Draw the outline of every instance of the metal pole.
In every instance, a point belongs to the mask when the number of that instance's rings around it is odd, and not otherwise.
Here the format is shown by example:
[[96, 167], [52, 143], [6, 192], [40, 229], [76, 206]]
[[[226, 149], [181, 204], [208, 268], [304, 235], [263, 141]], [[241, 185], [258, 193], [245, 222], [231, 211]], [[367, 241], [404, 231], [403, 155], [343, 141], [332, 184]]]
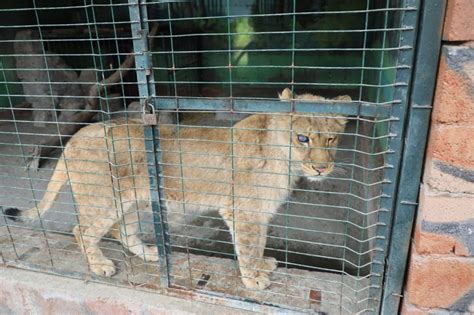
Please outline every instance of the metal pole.
[[[144, 128], [145, 145], [147, 156], [148, 172], [150, 180], [150, 194], [154, 225], [159, 257], [160, 281], [162, 287], [169, 287], [169, 264], [168, 257], [169, 251], [167, 239], [167, 229], [164, 218], [162, 198], [164, 194], [162, 187], [161, 169], [159, 165], [161, 158], [161, 154], [159, 140], [159, 129], [155, 126], [148, 126]], [[129, 10], [134, 50], [137, 79], [141, 106], [153, 106], [152, 102], [149, 101], [151, 97], [155, 96], [155, 91], [153, 73], [151, 70], [151, 61], [148, 40], [149, 29], [147, 19], [146, 0], [129, 0]]]
[[416, 56], [414, 77], [411, 90], [407, 132], [404, 140], [405, 146], [403, 153], [398, 193], [392, 225], [392, 234], [388, 258], [388, 265], [386, 271], [381, 314], [397, 314], [399, 307], [407, 261], [412, 229], [417, 206], [418, 195], [430, 118], [441, 44], [442, 30], [446, 4], [446, 0], [432, 0], [423, 4], [419, 27], [418, 48]]

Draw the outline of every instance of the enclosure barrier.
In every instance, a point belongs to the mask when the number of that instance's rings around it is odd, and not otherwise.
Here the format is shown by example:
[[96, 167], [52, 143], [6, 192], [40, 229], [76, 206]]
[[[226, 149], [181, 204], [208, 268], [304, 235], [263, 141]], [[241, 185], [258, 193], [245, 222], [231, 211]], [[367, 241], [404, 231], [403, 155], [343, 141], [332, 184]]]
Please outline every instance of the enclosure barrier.
[[183, 295], [190, 290], [205, 300], [218, 297], [230, 305], [256, 309], [257, 305], [272, 305], [288, 310], [334, 314], [375, 313], [380, 311], [397, 184], [414, 59], [420, 0], [352, 1], [241, 0], [159, 1], [130, 0], [34, 1], [5, 1], [1, 4], [0, 101], [0, 207], [0, 253], [6, 265], [162, 293]]

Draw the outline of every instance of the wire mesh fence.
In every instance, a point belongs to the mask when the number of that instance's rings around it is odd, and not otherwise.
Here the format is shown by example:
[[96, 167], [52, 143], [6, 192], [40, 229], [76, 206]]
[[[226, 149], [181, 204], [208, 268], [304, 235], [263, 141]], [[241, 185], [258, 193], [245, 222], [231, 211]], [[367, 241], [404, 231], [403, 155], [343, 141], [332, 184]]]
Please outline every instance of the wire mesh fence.
[[134, 1], [68, 1], [19, 1], [1, 3], [0, 100], [0, 202], [4, 215], [0, 217], [0, 254], [9, 265], [163, 292], [170, 288], [252, 301], [302, 311], [319, 311], [331, 314], [378, 312], [395, 185], [408, 86], [410, 80], [418, 1], [326, 1], [266, 0]]

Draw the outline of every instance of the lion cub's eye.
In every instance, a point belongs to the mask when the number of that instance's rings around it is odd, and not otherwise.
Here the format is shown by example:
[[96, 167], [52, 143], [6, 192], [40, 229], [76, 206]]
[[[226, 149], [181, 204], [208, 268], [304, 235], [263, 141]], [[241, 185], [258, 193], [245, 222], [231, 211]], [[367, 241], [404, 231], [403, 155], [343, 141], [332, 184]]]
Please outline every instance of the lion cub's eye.
[[298, 136], [297, 137], [299, 142], [304, 144], [308, 144], [309, 142], [309, 137], [308, 137], [304, 135], [298, 134]]

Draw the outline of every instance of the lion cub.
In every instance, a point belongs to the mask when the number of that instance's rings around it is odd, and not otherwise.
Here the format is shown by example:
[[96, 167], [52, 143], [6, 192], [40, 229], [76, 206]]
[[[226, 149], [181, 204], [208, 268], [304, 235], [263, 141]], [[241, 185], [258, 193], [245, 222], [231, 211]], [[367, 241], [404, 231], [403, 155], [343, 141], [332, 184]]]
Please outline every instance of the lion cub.
[[[334, 152], [347, 121], [344, 117], [328, 115], [319, 116], [308, 114], [257, 114], [247, 117], [230, 128], [205, 128], [182, 126], [178, 130], [173, 126], [160, 126], [160, 139], [165, 200], [167, 205], [166, 216], [168, 224], [176, 223], [183, 218], [212, 208], [217, 209], [229, 228], [237, 255], [242, 281], [247, 288], [266, 289], [270, 284], [269, 273], [277, 267], [276, 259], [263, 257], [268, 224], [280, 205], [284, 203], [298, 178], [304, 176], [317, 181], [333, 171]], [[21, 212], [21, 217], [34, 218], [50, 209], [64, 183], [70, 183], [78, 209], [79, 225], [74, 228], [74, 234], [88, 261], [91, 271], [99, 275], [112, 276], [116, 271], [112, 261], [105, 257], [98, 244], [103, 236], [110, 231], [130, 251], [148, 261], [158, 261], [157, 248], [145, 245], [138, 237], [139, 227], [138, 210], [150, 209], [150, 196], [143, 126], [139, 120], [128, 120], [93, 124], [83, 128], [68, 142], [58, 163], [43, 199], [36, 208]], [[292, 99], [290, 89], [285, 89], [279, 98], [286, 102]], [[307, 94], [294, 97], [297, 99], [325, 100], [321, 97]], [[19, 211], [9, 208], [7, 215], [14, 216]], [[339, 100], [350, 100], [349, 96], [339, 96]]]

